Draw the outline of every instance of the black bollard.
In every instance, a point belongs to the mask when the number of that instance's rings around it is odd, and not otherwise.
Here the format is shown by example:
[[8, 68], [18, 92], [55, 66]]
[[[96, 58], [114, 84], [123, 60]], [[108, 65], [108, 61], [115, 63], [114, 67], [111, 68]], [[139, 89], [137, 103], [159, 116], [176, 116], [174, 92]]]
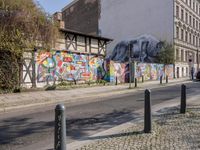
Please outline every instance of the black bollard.
[[116, 75], [116, 80], [115, 85], [118, 85], [118, 80]]
[[135, 87], [137, 87], [137, 78], [135, 78]]
[[147, 133], [151, 133], [152, 124], [151, 117], [152, 119], [151, 114], [151, 94], [150, 90], [146, 89], [148, 90], [145, 90], [145, 103], [144, 110], [145, 108], [144, 113], [144, 132]]
[[186, 110], [186, 86], [183, 84], [181, 87], [181, 103], [180, 107], [182, 107], [180, 109], [180, 113], [185, 114]]
[[168, 76], [166, 76], [166, 83], [168, 83]]
[[160, 84], [162, 84], [162, 80], [163, 76], [160, 76]]
[[142, 83], [144, 83], [144, 76], [142, 74]]
[[56, 106], [55, 111], [55, 129], [54, 150], [66, 150], [66, 128], [65, 113], [65, 109], [64, 105], [63, 105], [60, 104]]

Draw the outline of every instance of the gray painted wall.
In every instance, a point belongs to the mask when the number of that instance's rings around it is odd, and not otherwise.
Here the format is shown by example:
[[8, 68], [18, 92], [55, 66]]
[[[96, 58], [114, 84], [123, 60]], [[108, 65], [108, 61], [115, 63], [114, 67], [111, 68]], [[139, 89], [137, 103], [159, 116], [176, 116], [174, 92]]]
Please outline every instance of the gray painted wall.
[[109, 49], [108, 55], [113, 50], [116, 44], [122, 40], [128, 40], [134, 38], [143, 34], [150, 34], [154, 36], [159, 40], [165, 40], [169, 42], [173, 42], [173, 27], [174, 29], [173, 20], [173, 0], [101, 0], [101, 13], [99, 21], [99, 29], [102, 36], [109, 37], [115, 40], [108, 46], [108, 51]]

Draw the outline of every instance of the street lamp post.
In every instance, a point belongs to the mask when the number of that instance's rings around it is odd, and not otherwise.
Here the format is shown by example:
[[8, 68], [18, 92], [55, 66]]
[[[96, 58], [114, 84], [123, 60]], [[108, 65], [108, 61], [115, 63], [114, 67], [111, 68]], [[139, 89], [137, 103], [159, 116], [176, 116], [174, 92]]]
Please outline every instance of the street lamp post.
[[133, 87], [132, 86], [132, 76], [133, 72], [132, 67], [132, 63], [133, 53], [132, 49], [133, 45], [129, 42], [128, 46], [129, 58], [129, 88]]

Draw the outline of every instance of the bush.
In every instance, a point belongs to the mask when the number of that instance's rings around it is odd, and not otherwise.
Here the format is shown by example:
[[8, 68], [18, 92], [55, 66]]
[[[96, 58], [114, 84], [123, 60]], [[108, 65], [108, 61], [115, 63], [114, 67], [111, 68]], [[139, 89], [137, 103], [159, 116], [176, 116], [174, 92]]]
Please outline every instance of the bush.
[[15, 88], [13, 91], [13, 93], [20, 93], [21, 92], [21, 88]]
[[20, 69], [19, 60], [15, 55], [8, 51], [0, 51], [0, 89], [6, 91], [13, 91], [20, 88]]
[[97, 84], [101, 84], [105, 85], [107, 82], [108, 81], [102, 80], [97, 80], [97, 82], [96, 80]]
[[57, 86], [71, 86], [72, 83], [68, 83], [68, 82], [61, 81], [58, 85], [57, 83]]
[[48, 91], [55, 90], [56, 89], [56, 85], [51, 85], [53, 86], [49, 86], [44, 90]]

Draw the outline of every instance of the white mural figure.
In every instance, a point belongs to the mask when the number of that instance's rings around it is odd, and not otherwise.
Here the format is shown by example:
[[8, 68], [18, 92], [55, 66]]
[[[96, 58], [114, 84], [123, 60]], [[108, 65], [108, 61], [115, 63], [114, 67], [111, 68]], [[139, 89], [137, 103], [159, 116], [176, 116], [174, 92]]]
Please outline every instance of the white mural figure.
[[122, 41], [117, 44], [114, 49], [110, 57], [108, 58], [114, 61], [121, 62], [128, 62], [129, 58], [129, 43], [131, 46], [131, 55], [134, 59], [136, 61], [141, 62], [152, 63], [156, 62], [160, 49], [161, 51], [162, 46], [162, 42], [158, 40], [154, 37], [150, 35], [145, 35], [147, 34], [140, 36], [132, 40], [126, 41]]

